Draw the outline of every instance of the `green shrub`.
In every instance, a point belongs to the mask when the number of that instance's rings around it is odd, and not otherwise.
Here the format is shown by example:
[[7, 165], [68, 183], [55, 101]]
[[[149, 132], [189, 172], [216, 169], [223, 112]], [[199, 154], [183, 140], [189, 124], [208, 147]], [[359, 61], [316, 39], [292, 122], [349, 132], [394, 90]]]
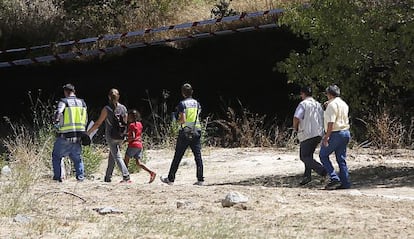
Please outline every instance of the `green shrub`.
[[230, 4], [232, 0], [222, 0], [218, 1], [214, 6], [214, 7], [211, 11], [211, 13], [212, 17], [217, 18], [222, 18], [224, 17], [237, 15], [240, 13], [237, 13], [234, 9], [230, 8]]
[[83, 146], [82, 149], [82, 154], [85, 172], [85, 176], [87, 177], [91, 174], [96, 173], [99, 168], [101, 164], [105, 154], [104, 153], [101, 146], [97, 145], [90, 145], [88, 146]]

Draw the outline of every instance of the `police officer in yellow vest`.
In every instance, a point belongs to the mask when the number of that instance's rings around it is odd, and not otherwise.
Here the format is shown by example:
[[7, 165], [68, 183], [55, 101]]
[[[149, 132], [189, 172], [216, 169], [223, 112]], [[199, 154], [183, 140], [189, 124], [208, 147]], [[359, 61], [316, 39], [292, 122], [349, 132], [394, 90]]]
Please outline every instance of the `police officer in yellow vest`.
[[[202, 186], [204, 184], [203, 167], [203, 163], [201, 155], [201, 126], [200, 122], [199, 117], [201, 111], [201, 107], [199, 102], [193, 98], [192, 99], [193, 90], [192, 86], [186, 82], [181, 88], [181, 92], [184, 99], [178, 104], [177, 109], [178, 117], [178, 121], [181, 126], [177, 139], [176, 144], [174, 157], [167, 177], [162, 177], [160, 178], [162, 182], [172, 186], [175, 180], [175, 176], [183, 156], [187, 148], [190, 147], [193, 153], [196, 165], [196, 174], [197, 180], [194, 185]], [[183, 128], [188, 127], [193, 129], [198, 133], [190, 139], [185, 136]]]
[[87, 107], [84, 100], [76, 97], [75, 92], [75, 87], [71, 84], [65, 84], [63, 87], [65, 98], [62, 98], [59, 102], [54, 117], [55, 124], [58, 128], [58, 133], [54, 145], [52, 155], [53, 174], [53, 179], [62, 183], [61, 161], [63, 157], [69, 156], [72, 161], [73, 161], [76, 172], [76, 178], [79, 182], [84, 180], [84, 168], [82, 156], [81, 135], [84, 134], [88, 118], [87, 115]]

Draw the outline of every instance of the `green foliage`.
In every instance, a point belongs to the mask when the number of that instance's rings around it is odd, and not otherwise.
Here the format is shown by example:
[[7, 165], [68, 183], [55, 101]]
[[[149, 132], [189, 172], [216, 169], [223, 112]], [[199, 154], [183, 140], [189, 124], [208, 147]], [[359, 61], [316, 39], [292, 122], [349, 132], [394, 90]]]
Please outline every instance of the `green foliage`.
[[151, 127], [147, 127], [145, 130], [147, 133], [143, 135], [143, 137], [145, 144], [146, 148], [168, 147], [172, 147], [175, 143], [175, 140], [177, 136], [178, 132], [178, 126], [175, 121], [170, 121], [166, 120], [157, 125]]
[[220, 18], [228, 16], [233, 16], [238, 14], [234, 9], [230, 8], [230, 4], [232, 0], [220, 0], [219, 2], [215, 4], [213, 10], [212, 8], [211, 13], [212, 17], [216, 18]]
[[104, 158], [99, 146], [95, 145], [91, 145], [87, 146], [83, 146], [82, 149], [82, 154], [85, 172], [86, 176], [87, 176], [94, 173], [98, 170], [101, 163], [103, 159]]
[[[308, 40], [310, 45], [306, 52], [292, 52], [288, 58], [277, 65], [278, 70], [286, 73], [290, 83], [312, 85], [316, 88], [323, 89], [330, 84], [335, 83], [339, 85], [344, 97], [349, 103], [354, 115], [361, 114], [376, 105], [397, 105], [399, 97], [412, 95], [414, 91], [414, 69], [412, 60], [414, 59], [414, 12], [412, 0], [407, 1], [331, 0], [314, 0], [306, 7], [289, 8], [280, 20], [282, 24], [289, 25], [294, 32]], [[394, 110], [401, 110], [395, 106]]]
[[[66, 0], [59, 3], [62, 7], [68, 20], [64, 22], [64, 28], [69, 30], [64, 34], [68, 34], [62, 38], [69, 39], [73, 38], [78, 39], [87, 37], [113, 33], [121, 30], [125, 22], [125, 16], [133, 15], [137, 10], [138, 6], [136, 2], [116, 0], [98, 0], [90, 1]], [[130, 19], [128, 20], [132, 21], [135, 19]]]

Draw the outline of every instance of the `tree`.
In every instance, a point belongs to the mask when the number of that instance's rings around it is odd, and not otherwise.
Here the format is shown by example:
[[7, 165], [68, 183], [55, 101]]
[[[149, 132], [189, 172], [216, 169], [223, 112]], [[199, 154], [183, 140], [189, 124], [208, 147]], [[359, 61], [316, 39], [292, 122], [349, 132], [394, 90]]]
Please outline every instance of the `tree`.
[[[349, 103], [354, 116], [359, 116], [378, 107], [388, 107], [395, 110], [401, 110], [402, 105], [401, 101], [414, 95], [414, 0], [385, 0], [381, 1], [369, 0], [314, 0], [308, 5], [289, 8], [280, 19], [280, 23], [288, 26], [297, 34], [309, 41], [309, 46], [305, 52], [292, 52], [286, 60], [277, 64], [276, 69], [287, 74], [289, 83], [311, 85], [322, 90], [330, 84], [335, 83], [341, 87], [342, 95]], [[408, 110], [407, 114], [412, 115], [412, 111]]]

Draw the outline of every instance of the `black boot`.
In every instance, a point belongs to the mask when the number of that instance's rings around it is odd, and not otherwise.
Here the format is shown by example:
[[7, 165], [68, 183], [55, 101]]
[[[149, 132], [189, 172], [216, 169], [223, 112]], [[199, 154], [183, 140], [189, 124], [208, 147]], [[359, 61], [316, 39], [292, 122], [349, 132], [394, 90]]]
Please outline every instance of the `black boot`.
[[304, 176], [301, 182], [300, 181], [300, 185], [305, 185], [309, 183], [310, 181], [311, 183], [312, 178], [311, 180], [311, 176]]

